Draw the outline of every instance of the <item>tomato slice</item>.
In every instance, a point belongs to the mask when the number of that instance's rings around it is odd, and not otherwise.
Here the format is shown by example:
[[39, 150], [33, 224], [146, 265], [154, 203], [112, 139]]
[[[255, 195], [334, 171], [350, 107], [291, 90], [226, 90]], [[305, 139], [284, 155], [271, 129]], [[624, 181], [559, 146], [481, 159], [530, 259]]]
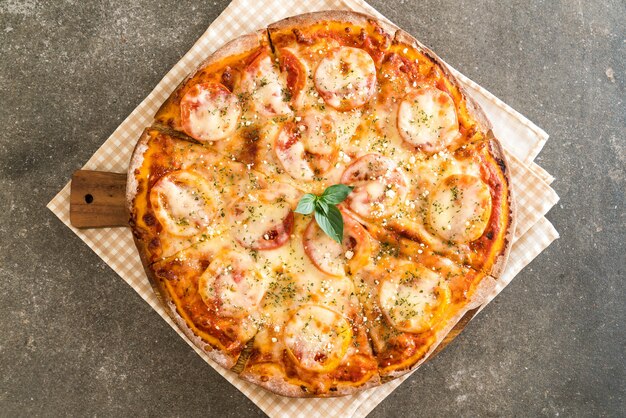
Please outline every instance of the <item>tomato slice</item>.
[[324, 116], [314, 112], [309, 112], [302, 117], [298, 117], [295, 122], [289, 122], [285, 124], [279, 133], [275, 142], [275, 153], [284, 170], [294, 178], [304, 181], [312, 181], [317, 176], [324, 174], [332, 168], [337, 158], [338, 150], [337, 137], [332, 119], [328, 116]]
[[314, 75], [314, 83], [323, 100], [330, 106], [341, 111], [346, 111], [361, 107], [374, 95], [376, 84], [376, 68], [373, 59], [365, 50], [351, 47], [341, 47], [330, 52], [319, 64]]
[[247, 316], [259, 305], [267, 289], [267, 283], [254, 266], [254, 262], [248, 253], [237, 251], [228, 251], [215, 257], [201, 276], [198, 283], [200, 296], [208, 307], [221, 316], [235, 318]]
[[216, 215], [218, 198], [217, 194], [201, 176], [192, 170], [177, 170], [169, 173], [162, 177], [155, 183], [150, 192], [150, 203], [156, 217], [163, 229], [169, 233], [180, 236], [189, 236], [201, 233], [209, 225]]
[[370, 237], [365, 228], [344, 210], [340, 209], [344, 223], [344, 229], [343, 242], [339, 244], [322, 231], [314, 219], [310, 222], [305, 231], [303, 238], [303, 243], [306, 254], [317, 268], [326, 274], [337, 276], [342, 276], [347, 273], [352, 266], [365, 265], [370, 254], [372, 247]]
[[236, 131], [242, 111], [238, 98], [220, 83], [199, 83], [190, 88], [183, 97], [180, 104], [182, 125], [183, 131], [191, 137], [200, 141], [217, 141], [229, 137]]
[[245, 247], [257, 250], [268, 250], [280, 247], [288, 241], [293, 230], [294, 218], [292, 204], [282, 191], [266, 190], [258, 190], [248, 194], [234, 203], [232, 207], [233, 219], [232, 233], [237, 241]]
[[433, 87], [423, 87], [414, 92], [408, 94], [402, 101], [399, 106], [397, 118], [397, 126], [403, 140], [423, 151], [429, 153], [434, 153], [443, 149], [457, 138], [459, 134], [459, 126], [454, 102], [450, 94]]
[[241, 81], [241, 89], [245, 92], [250, 95], [250, 103], [253, 109], [261, 115], [267, 117], [272, 117], [291, 113], [291, 109], [289, 105], [291, 99], [287, 84], [286, 75], [280, 72], [280, 68], [274, 63], [269, 52], [265, 51], [255, 58], [245, 70], [243, 73]]
[[342, 175], [341, 182], [355, 187], [345, 200], [352, 211], [365, 218], [382, 218], [390, 216], [395, 210], [399, 202], [403, 201], [407, 193], [407, 180], [394, 161], [379, 154], [366, 154], [358, 159], [348, 166]]

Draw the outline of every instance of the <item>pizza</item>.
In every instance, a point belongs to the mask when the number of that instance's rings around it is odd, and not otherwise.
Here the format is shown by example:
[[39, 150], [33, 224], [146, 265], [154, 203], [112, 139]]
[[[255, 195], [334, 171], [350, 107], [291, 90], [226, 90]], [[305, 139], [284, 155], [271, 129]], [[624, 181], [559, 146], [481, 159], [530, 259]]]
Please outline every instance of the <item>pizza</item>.
[[[410, 372], [426, 360], [465, 313], [482, 305], [502, 273], [511, 243], [515, 213], [505, 155], [480, 107], [470, 98], [436, 55], [405, 32], [373, 17], [342, 10], [294, 16], [225, 44], [182, 81], [158, 111], [136, 145], [129, 168], [127, 198], [131, 226], [139, 253], [154, 289], [176, 324], [198, 348], [220, 365], [236, 372], [240, 377], [276, 393], [293, 397], [325, 397], [351, 394]], [[327, 189], [342, 184], [347, 194], [332, 204], [318, 203]], [[306, 194], [318, 205], [315, 213], [295, 211]], [[343, 231], [334, 239], [324, 218], [331, 212]]]

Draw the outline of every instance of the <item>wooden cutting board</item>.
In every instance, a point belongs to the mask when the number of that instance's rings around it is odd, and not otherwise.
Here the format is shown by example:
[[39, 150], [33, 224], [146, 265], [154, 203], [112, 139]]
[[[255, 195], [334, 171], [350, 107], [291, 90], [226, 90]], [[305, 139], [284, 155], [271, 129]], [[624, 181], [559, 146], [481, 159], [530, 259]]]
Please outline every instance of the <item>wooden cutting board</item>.
[[126, 207], [126, 174], [83, 170], [77, 170], [72, 176], [70, 196], [70, 222], [74, 227], [79, 228], [122, 227], [128, 227], [129, 216]]
[[[77, 228], [128, 227], [129, 215], [126, 209], [126, 174], [96, 171], [78, 170], [72, 175], [70, 198], [70, 220], [72, 225]], [[454, 339], [465, 327], [478, 311], [479, 307], [466, 312], [466, 313], [444, 339], [426, 361], [430, 360]]]

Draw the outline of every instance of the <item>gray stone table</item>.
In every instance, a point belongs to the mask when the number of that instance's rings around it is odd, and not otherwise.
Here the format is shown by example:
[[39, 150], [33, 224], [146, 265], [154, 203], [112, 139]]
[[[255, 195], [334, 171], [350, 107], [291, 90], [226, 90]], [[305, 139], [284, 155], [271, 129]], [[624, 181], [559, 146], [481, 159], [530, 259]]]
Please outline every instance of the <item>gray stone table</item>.
[[[0, 415], [135, 416], [263, 416], [262, 412], [202, 361], [146, 303], [44, 206], [186, 51], [227, 5], [227, 1], [113, 1], [101, 2], [26, 0], [0, 0]], [[445, 351], [421, 369], [373, 411], [371, 417], [410, 416], [617, 416], [625, 414], [626, 369], [625, 212], [626, 118], [625, 106], [626, 50], [626, 4], [623, 0], [605, 1], [374, 1], [372, 5], [440, 54], [447, 61], [545, 129], [552, 136], [537, 161], [557, 178], [553, 185], [562, 200], [548, 215], [562, 236], [521, 273]]]

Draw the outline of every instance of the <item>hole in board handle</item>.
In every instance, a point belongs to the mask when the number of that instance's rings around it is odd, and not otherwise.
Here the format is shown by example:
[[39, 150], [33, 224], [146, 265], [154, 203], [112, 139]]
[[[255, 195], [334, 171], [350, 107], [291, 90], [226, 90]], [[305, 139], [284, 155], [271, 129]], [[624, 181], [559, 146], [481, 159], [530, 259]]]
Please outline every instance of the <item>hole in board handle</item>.
[[90, 194], [86, 194], [84, 198], [86, 203], [89, 204], [91, 204], [92, 203], [94, 199], [92, 195]]

